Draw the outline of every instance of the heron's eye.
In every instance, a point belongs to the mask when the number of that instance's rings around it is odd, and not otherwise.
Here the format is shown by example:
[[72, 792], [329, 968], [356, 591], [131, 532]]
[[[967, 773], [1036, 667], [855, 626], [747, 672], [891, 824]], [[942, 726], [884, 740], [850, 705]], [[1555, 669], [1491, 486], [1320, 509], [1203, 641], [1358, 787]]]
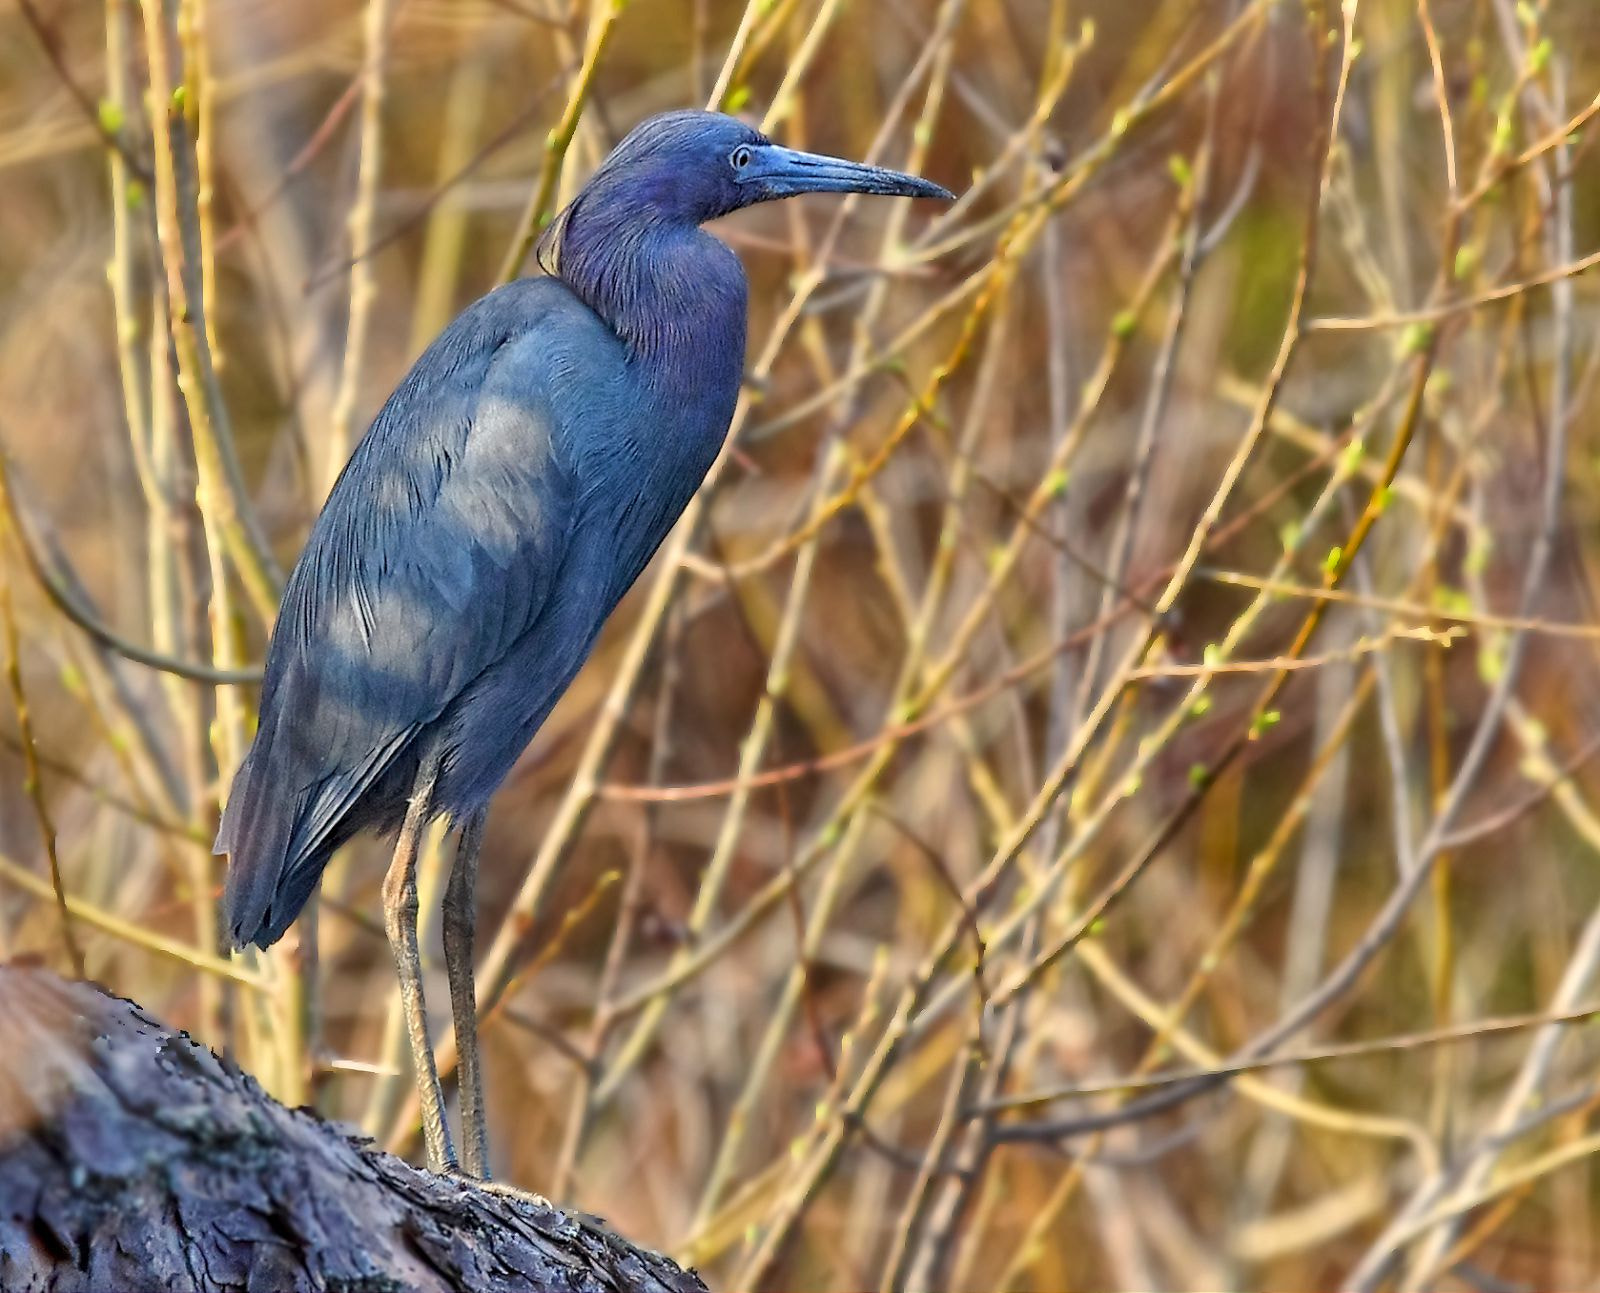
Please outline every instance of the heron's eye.
[[737, 170], [742, 170], [748, 166], [752, 159], [752, 153], [750, 148], [746, 146], [740, 146], [732, 152], [729, 163]]

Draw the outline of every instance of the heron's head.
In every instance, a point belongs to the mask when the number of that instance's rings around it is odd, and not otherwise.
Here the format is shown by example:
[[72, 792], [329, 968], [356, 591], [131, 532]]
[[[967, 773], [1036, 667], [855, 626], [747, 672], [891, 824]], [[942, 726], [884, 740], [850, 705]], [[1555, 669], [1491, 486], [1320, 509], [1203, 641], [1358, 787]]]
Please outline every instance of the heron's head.
[[759, 202], [816, 192], [843, 192], [950, 199], [953, 194], [928, 180], [875, 166], [791, 149], [776, 144], [750, 125], [725, 114], [685, 110], [659, 114], [640, 123], [614, 148], [564, 215], [582, 211], [585, 223], [614, 220], [618, 235], [626, 235], [632, 226], [655, 224], [697, 225]]

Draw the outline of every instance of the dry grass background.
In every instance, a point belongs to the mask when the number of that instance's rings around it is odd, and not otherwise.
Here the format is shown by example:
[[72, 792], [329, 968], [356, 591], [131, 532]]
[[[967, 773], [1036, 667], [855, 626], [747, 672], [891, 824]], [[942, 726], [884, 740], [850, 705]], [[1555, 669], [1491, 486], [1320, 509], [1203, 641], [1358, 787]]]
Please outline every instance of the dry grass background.
[[[1600, 673], [1596, 667], [1596, 252], [1600, 239], [1600, 21], [1591, 0], [1120, 0], [147, 0], [14, 0], [0, 12], [0, 431], [6, 466], [0, 951], [86, 971], [237, 1056], [268, 1085], [414, 1153], [415, 1114], [376, 911], [384, 845], [365, 840], [330, 869], [318, 918], [268, 957], [217, 955], [212, 824], [251, 720], [258, 664], [277, 586], [349, 445], [428, 337], [503, 273], [528, 235], [633, 121], [664, 107], [720, 101], [795, 144], [922, 170], [964, 194], [954, 208], [813, 198], [725, 221], [753, 279], [749, 381], [725, 460], [493, 807], [480, 896], [491, 1120], [500, 1175], [601, 1214], [732, 1288], [1582, 1287], [1599, 1279], [1593, 1010], [1600, 1001]], [[425, 942], [437, 952], [438, 841], [424, 867]]]

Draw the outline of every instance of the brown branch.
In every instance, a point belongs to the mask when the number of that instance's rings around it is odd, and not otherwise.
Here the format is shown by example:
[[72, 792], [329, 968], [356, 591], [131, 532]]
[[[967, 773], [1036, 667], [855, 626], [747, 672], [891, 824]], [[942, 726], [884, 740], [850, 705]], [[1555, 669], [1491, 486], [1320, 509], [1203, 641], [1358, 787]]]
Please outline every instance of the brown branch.
[[73, 75], [62, 50], [60, 34], [44, 20], [31, 0], [18, 0], [19, 11], [35, 37], [68, 95], [107, 148], [119, 154], [132, 173], [144, 183], [151, 183], [152, 177], [148, 165], [134, 152], [120, 127], [113, 127], [86, 90]]
[[432, 1176], [379, 1151], [307, 1110], [285, 1109], [236, 1066], [90, 983], [67, 983], [39, 969], [0, 967], [0, 1242], [6, 1288], [49, 1288], [59, 1293], [116, 1288], [265, 1290], [348, 1288], [505, 1291], [561, 1289], [599, 1293], [705, 1293], [698, 1277], [604, 1229], [597, 1221], [538, 1200], [483, 1189], [465, 1180]]

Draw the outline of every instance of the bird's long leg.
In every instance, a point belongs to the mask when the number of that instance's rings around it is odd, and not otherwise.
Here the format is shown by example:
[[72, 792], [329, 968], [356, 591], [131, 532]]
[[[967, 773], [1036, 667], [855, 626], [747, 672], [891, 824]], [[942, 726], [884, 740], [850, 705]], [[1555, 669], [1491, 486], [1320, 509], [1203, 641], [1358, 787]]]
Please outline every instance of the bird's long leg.
[[458, 1079], [462, 1124], [462, 1164], [466, 1174], [483, 1180], [489, 1177], [486, 1120], [478, 1044], [474, 979], [475, 888], [486, 809], [479, 809], [465, 820], [443, 902], [443, 948], [450, 989], [458, 1056]]
[[437, 756], [427, 755], [421, 762], [395, 852], [383, 884], [385, 928], [398, 973], [402, 1007], [416, 1075], [429, 1168], [437, 1173], [455, 1170], [456, 1162], [445, 1114], [444, 1102], [435, 1058], [429, 1042], [417, 931], [418, 898], [416, 884], [416, 865], [421, 838], [432, 813], [432, 800], [438, 772]]

